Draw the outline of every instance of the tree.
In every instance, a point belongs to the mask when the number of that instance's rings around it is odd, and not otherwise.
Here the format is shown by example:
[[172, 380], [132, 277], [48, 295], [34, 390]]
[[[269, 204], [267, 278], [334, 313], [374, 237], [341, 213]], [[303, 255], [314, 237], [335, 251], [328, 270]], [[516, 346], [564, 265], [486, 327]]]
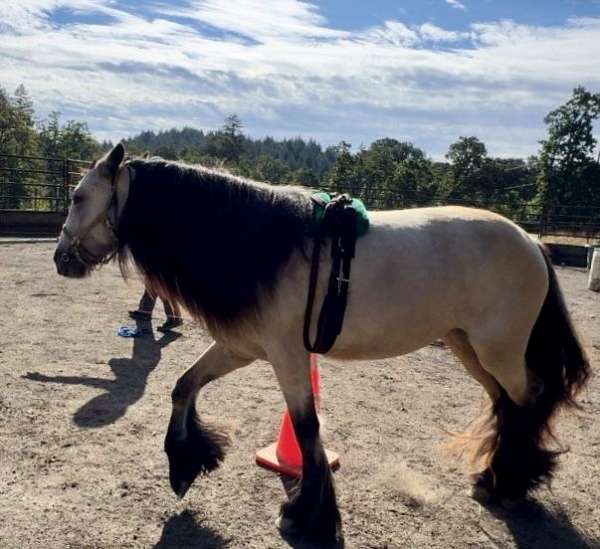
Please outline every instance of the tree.
[[67, 158], [88, 160], [99, 156], [105, 148], [93, 138], [86, 123], [73, 120], [70, 120], [61, 125], [59, 112], [51, 112], [47, 119], [39, 122], [38, 127], [39, 151], [42, 156], [57, 158]]
[[167, 160], [178, 160], [178, 154], [174, 147], [166, 145], [161, 145], [157, 147], [152, 151], [152, 155], [158, 156]]
[[430, 160], [425, 156], [424, 152], [410, 143], [388, 138], [375, 141], [368, 149], [362, 149], [353, 155], [350, 151], [350, 144], [343, 142], [339, 145], [336, 154], [336, 161], [329, 174], [329, 185], [333, 190], [347, 192], [363, 199], [370, 207], [385, 208], [416, 204], [430, 199], [435, 189]]
[[[19, 156], [34, 155], [37, 151], [37, 138], [34, 125], [33, 114], [33, 104], [24, 86], [20, 85], [15, 91], [14, 96], [9, 96], [5, 90], [0, 87], [0, 154]], [[24, 159], [11, 156], [2, 158], [2, 171], [1, 194], [9, 197], [4, 206], [10, 208], [19, 208], [31, 190], [30, 184], [35, 182], [35, 176], [32, 170], [40, 167], [37, 162], [31, 161], [27, 167], [22, 164], [28, 164]], [[23, 170], [29, 168], [28, 172]]]
[[226, 118], [224, 124], [219, 132], [221, 149], [221, 157], [230, 162], [238, 162], [242, 151], [243, 137], [242, 128], [243, 126], [241, 121], [235, 113]]
[[597, 143], [593, 135], [593, 124], [600, 114], [600, 93], [593, 94], [581, 86], [574, 89], [572, 97], [563, 105], [549, 113], [544, 120], [548, 128], [548, 138], [541, 141], [539, 187], [539, 201], [547, 205], [562, 205], [580, 203], [591, 203], [600, 204], [600, 183], [597, 178], [598, 161], [593, 157]]
[[267, 155], [261, 155], [257, 162], [253, 177], [256, 179], [272, 183], [285, 183], [290, 176], [288, 166], [283, 162]]
[[451, 177], [447, 182], [448, 186], [445, 190], [448, 197], [474, 200], [483, 200], [490, 196], [490, 182], [489, 173], [486, 169], [488, 159], [486, 145], [474, 136], [467, 137], [461, 136], [456, 142], [450, 145], [446, 158], [450, 159], [451, 167]]
[[94, 140], [88, 128], [87, 123], [70, 120], [60, 129], [60, 142], [62, 155], [67, 158], [82, 159], [89, 159], [97, 157], [101, 154], [102, 150], [98, 142]]
[[61, 142], [60, 113], [55, 111], [54, 111], [49, 114], [47, 119], [40, 121], [38, 125], [39, 147], [39, 151], [42, 156], [49, 157], [60, 157], [62, 152]]
[[33, 154], [36, 149], [36, 136], [34, 127], [33, 112], [33, 104], [24, 86], [20, 85], [16, 90], [12, 97], [0, 86], [0, 153], [18, 155]]
[[351, 145], [342, 140], [336, 148], [336, 161], [329, 173], [327, 181], [327, 186], [334, 191], [342, 192], [356, 189], [359, 178], [357, 173], [355, 157], [351, 154]]
[[14, 124], [15, 154], [20, 155], [30, 155], [35, 154], [37, 146], [34, 118], [34, 112], [33, 103], [22, 83], [17, 88], [14, 95], [13, 103], [13, 107], [15, 111]]

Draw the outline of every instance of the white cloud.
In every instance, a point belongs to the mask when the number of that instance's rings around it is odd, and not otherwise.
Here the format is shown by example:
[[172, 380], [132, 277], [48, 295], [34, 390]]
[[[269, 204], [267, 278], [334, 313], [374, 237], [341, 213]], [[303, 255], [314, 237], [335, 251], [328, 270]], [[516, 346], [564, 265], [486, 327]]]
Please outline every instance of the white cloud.
[[3, 22], [6, 26], [17, 32], [25, 32], [35, 29], [42, 29], [49, 26], [48, 15], [60, 8], [64, 8], [75, 12], [98, 11], [102, 11], [106, 9], [105, 0], [3, 0], [0, 10], [0, 15]]
[[318, 14], [316, 6], [312, 4], [295, 0], [238, 0], [234, 1], [214, 0], [191, 0], [188, 7], [184, 8], [162, 7], [156, 10], [164, 15], [174, 15], [209, 24], [220, 29], [240, 34], [257, 40], [289, 36], [329, 38], [343, 36], [347, 33], [327, 28], [325, 19]]
[[467, 9], [465, 5], [458, 0], [445, 0], [446, 3], [452, 7], [459, 10], [466, 11]]
[[[258, 134], [313, 136], [329, 144], [345, 138], [357, 145], [385, 135], [410, 139], [440, 157], [457, 135], [477, 132], [493, 154], [533, 153], [543, 133], [542, 115], [566, 99], [574, 86], [582, 84], [599, 89], [600, 19], [575, 19], [560, 27], [531, 27], [508, 21], [473, 24], [468, 32], [450, 31], [429, 23], [414, 27], [397, 20], [360, 31], [349, 32], [332, 28], [312, 4], [293, 0], [239, 0], [194, 0], [181, 9], [158, 3], [145, 15], [128, 11], [111, 0], [3, 0], [0, 11], [0, 83], [12, 91], [22, 81], [33, 96], [39, 111], [61, 110], [65, 115], [85, 119], [99, 136], [115, 139], [147, 128], [161, 129], [188, 124], [215, 128], [229, 112], [238, 112], [248, 131]], [[109, 22], [91, 24], [92, 17], [58, 26], [49, 15], [58, 7], [110, 17]]]
[[428, 40], [434, 42], [453, 42], [462, 39], [470, 38], [470, 33], [461, 33], [453, 31], [448, 31], [430, 23], [425, 23], [419, 27], [419, 32], [422, 38], [427, 41]]

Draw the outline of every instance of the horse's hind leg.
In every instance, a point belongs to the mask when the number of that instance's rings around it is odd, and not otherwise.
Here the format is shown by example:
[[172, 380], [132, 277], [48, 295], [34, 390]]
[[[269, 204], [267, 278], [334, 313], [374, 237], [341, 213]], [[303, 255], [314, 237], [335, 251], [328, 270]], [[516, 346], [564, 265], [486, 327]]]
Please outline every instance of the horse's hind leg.
[[287, 502], [282, 505], [279, 525], [282, 531], [310, 541], [328, 542], [335, 541], [340, 534], [341, 521], [336, 499], [332, 474], [319, 435], [319, 422], [316, 411], [311, 382], [309, 356], [303, 349], [295, 354], [279, 352], [269, 357], [288, 406], [303, 458], [303, 467], [302, 478]]
[[[453, 330], [444, 337], [444, 341], [462, 363], [475, 380], [479, 382], [486, 391], [490, 399], [490, 409], [503, 394], [503, 390], [494, 377], [483, 368], [465, 332], [461, 330]], [[470, 461], [476, 462], [484, 452], [490, 451], [483, 444], [480, 431], [490, 427], [491, 418], [485, 417], [483, 425], [479, 425], [471, 435], [482, 444], [469, 444], [470, 435], [466, 435], [457, 442], [457, 448], [470, 450]], [[490, 500], [492, 496], [493, 481], [486, 463], [486, 469], [473, 475], [472, 480], [473, 484], [472, 491], [472, 496], [479, 501], [485, 502]]]
[[217, 467], [224, 457], [225, 451], [230, 442], [226, 433], [202, 422], [197, 414], [195, 404], [197, 394], [204, 385], [234, 370], [250, 363], [252, 359], [242, 358], [232, 354], [224, 346], [214, 342], [189, 369], [179, 379], [172, 393], [172, 413], [165, 441], [165, 448], [169, 461], [171, 487], [179, 497], [183, 497], [198, 474], [208, 473]]
[[525, 355], [526, 341], [511, 340], [511, 344], [504, 342], [500, 345], [475, 341], [474, 348], [482, 367], [497, 380], [502, 389], [498, 398], [493, 402], [479, 447], [477, 452], [484, 457], [487, 467], [478, 475], [475, 496], [485, 494], [491, 498], [506, 502], [521, 499], [531, 490], [550, 477], [555, 464], [556, 453], [546, 449], [543, 441], [548, 417], [538, 408], [536, 400], [543, 388], [539, 379], [527, 368]]
[[465, 332], [461, 330], [452, 330], [442, 339], [462, 363], [473, 378], [481, 384], [489, 395], [490, 399], [494, 402], [500, 397], [502, 389], [494, 377], [483, 368]]

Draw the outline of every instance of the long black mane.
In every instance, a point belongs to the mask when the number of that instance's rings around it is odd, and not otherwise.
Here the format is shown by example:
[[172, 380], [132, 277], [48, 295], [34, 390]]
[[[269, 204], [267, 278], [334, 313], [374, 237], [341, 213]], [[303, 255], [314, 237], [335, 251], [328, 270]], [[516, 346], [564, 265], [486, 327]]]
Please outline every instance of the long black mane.
[[295, 248], [303, 249], [306, 238], [313, 233], [312, 207], [308, 190], [294, 187], [278, 187], [246, 180], [227, 174], [199, 167], [193, 167], [157, 159], [129, 161], [134, 171], [127, 200], [119, 224], [119, 260], [122, 266], [131, 259], [142, 274], [148, 287], [162, 297], [180, 303], [193, 315], [210, 323], [228, 324], [255, 307], [262, 291], [268, 293], [273, 287], [278, 273]]

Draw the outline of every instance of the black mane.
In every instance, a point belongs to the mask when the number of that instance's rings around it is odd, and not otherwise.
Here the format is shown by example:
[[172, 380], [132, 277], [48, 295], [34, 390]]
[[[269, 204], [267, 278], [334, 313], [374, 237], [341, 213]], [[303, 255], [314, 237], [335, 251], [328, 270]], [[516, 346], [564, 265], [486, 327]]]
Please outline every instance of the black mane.
[[154, 159], [145, 160], [137, 159], [128, 163], [134, 170], [127, 201], [119, 223], [119, 259], [122, 266], [131, 258], [144, 277], [146, 285], [161, 297], [180, 303], [194, 315], [211, 323], [226, 324], [255, 307], [261, 291], [269, 292], [273, 287], [278, 272], [296, 248], [303, 250], [305, 240], [313, 231], [312, 207], [308, 191], [300, 188], [272, 186], [253, 182], [215, 171]]

